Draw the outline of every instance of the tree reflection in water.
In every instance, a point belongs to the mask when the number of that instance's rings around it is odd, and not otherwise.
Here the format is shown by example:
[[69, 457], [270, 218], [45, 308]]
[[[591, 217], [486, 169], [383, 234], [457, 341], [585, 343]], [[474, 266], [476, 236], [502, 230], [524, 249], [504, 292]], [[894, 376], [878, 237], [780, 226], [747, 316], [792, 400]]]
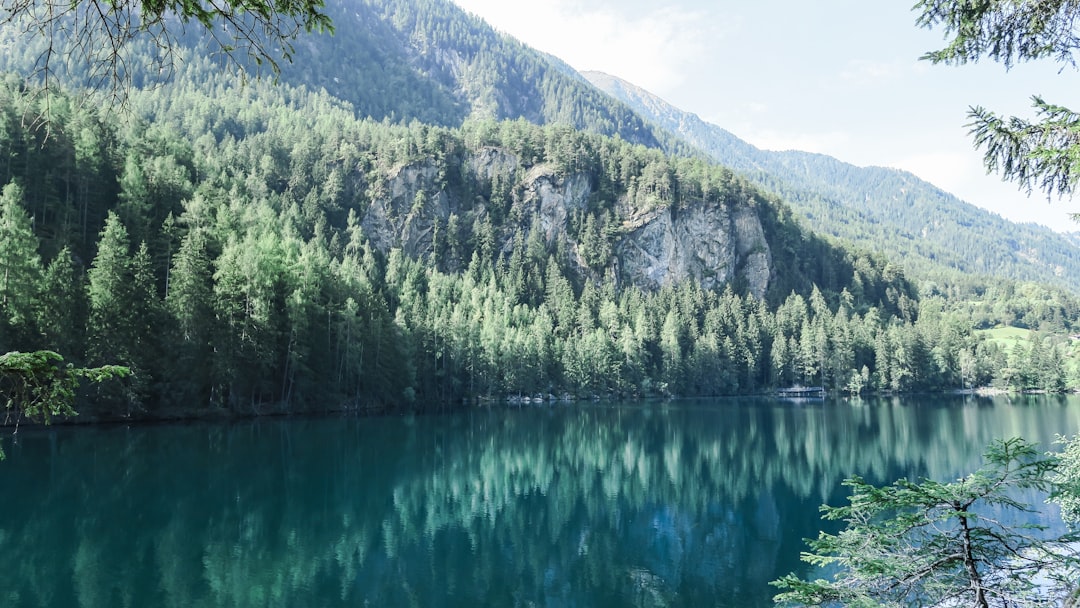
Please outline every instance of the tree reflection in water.
[[1080, 425], [1080, 400], [1073, 398], [1013, 400], [893, 400], [796, 404], [762, 399], [473, 410], [451, 415], [410, 418], [259, 420], [250, 422], [24, 431], [0, 469], [0, 566], [6, 574], [3, 605], [312, 606], [344, 605], [497, 606], [624, 606], [771, 605], [769, 581], [798, 568], [802, 541], [820, 529], [818, 505], [843, 501], [838, 482], [854, 472], [878, 482], [904, 475], [951, 479], [976, 466], [984, 446], [996, 437], [1021, 436], [1048, 444], [1056, 433], [1075, 433]]

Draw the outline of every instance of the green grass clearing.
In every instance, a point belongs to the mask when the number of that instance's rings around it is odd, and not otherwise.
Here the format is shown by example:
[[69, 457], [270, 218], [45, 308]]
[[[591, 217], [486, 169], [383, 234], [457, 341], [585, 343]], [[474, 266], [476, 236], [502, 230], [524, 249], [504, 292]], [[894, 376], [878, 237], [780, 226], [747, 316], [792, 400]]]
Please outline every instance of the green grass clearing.
[[1010, 327], [1000, 327], [988, 330], [977, 330], [977, 334], [982, 335], [1003, 347], [1010, 348], [1018, 343], [1027, 341], [1032, 331], [1028, 329]]

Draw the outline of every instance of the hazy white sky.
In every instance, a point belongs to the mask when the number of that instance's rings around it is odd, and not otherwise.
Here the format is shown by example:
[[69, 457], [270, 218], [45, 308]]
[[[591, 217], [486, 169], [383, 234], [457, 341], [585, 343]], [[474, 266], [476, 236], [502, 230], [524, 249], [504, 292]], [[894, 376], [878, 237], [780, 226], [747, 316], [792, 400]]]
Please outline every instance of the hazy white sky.
[[977, 104], [998, 112], [1031, 117], [1030, 98], [1035, 94], [1065, 106], [1076, 107], [1080, 73], [1049, 62], [1016, 66], [1010, 71], [990, 61], [961, 67], [937, 66], [918, 59], [923, 52], [941, 47], [943, 33], [916, 28], [913, 1], [807, 0], [672, 0], [662, 3], [633, 0], [534, 0], [524, 3], [501, 0], [454, 0], [457, 4], [532, 47], [556, 55], [578, 70], [600, 70], [633, 83], [761, 148], [802, 150], [824, 153], [853, 164], [889, 166], [908, 170], [969, 202], [990, 209], [1012, 220], [1038, 222], [1059, 230], [1080, 230], [1066, 215], [1080, 210], [1080, 198], [1050, 203], [1042, 193], [1026, 194], [986, 172], [965, 128], [967, 108]]

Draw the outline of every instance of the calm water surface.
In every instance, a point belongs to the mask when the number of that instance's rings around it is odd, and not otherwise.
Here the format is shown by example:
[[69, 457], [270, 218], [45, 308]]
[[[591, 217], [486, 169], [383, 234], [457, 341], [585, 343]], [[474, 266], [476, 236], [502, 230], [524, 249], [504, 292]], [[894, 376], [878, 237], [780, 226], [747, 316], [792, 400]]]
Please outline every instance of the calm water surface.
[[817, 506], [844, 502], [840, 479], [856, 473], [879, 482], [906, 475], [951, 479], [977, 466], [984, 446], [994, 438], [1021, 436], [1048, 445], [1056, 434], [1074, 434], [1080, 427], [1080, 398], [959, 399], [937, 398], [798, 403], [758, 399], [477, 409], [450, 415], [401, 418], [323, 418], [129, 427], [61, 428], [20, 432], [16, 446], [4, 434], [8, 459], [0, 465], [0, 606], [11, 606], [767, 606], [774, 591], [767, 582], [793, 570], [806, 571], [797, 559], [804, 542], [821, 528]]

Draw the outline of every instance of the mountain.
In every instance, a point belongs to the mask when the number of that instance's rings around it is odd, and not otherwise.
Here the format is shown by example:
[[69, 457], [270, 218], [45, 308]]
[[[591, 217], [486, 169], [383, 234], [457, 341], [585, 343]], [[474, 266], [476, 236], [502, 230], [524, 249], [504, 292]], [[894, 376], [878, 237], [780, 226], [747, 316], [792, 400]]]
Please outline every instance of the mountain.
[[[684, 143], [649, 124], [624, 104], [599, 91], [560, 60], [526, 46], [446, 0], [343, 0], [327, 3], [325, 10], [335, 25], [335, 34], [308, 33], [296, 40], [291, 62], [281, 62], [277, 82], [314, 91], [325, 90], [329, 96], [351, 105], [358, 116], [405, 123], [415, 120], [430, 125], [459, 126], [465, 119], [524, 119], [537, 124], [562, 124], [671, 152], [686, 151]], [[267, 70], [241, 56], [226, 54], [217, 42], [204, 36], [200, 27], [178, 28], [170, 57], [177, 59], [174, 71], [158, 69], [153, 57], [163, 54], [153, 41], [143, 39], [132, 44], [122, 69], [135, 88], [148, 88], [182, 80], [207, 81], [240, 67], [268, 77]], [[45, 37], [27, 38], [15, 24], [0, 29], [0, 69], [26, 72], [52, 52]], [[63, 60], [51, 66], [58, 81], [94, 86], [101, 83], [101, 66]], [[57, 35], [62, 42], [66, 30], [59, 28]]]
[[[950, 284], [979, 276], [1039, 281], [1080, 291], [1080, 249], [1065, 237], [1036, 226], [1020, 226], [968, 204], [906, 172], [875, 167], [860, 168], [820, 154], [761, 151], [719, 127], [707, 123], [624, 81], [599, 73], [578, 74], [560, 60], [527, 47], [445, 0], [346, 0], [326, 7], [337, 26], [336, 35], [307, 35], [297, 42], [293, 62], [284, 64], [279, 82], [297, 89], [325, 92], [330, 101], [346, 104], [356, 116], [394, 123], [418, 122], [455, 128], [467, 121], [521, 119], [537, 124], [560, 124], [685, 156], [703, 153], [784, 199], [818, 233], [835, 237], [864, 250], [881, 252], [919, 278]], [[182, 61], [173, 86], [225, 90], [220, 62], [193, 30], [180, 37]], [[26, 42], [8, 27], [3, 46], [12, 52], [0, 54], [0, 70], [32, 64], [42, 51], [43, 40]], [[134, 80], [151, 84], [150, 74], [136, 74]], [[236, 117], [220, 117], [223, 124], [235, 123]]]
[[[327, 9], [341, 35], [307, 38], [281, 76], [291, 84], [326, 90], [331, 95], [354, 104], [360, 115], [457, 127], [465, 118], [524, 119], [535, 124], [563, 124], [605, 135], [617, 135], [630, 142], [674, 151], [679, 142], [643, 121], [635, 112], [594, 88], [562, 62], [499, 32], [446, 0], [355, 0], [329, 3]], [[350, 58], [344, 65], [338, 58]]]
[[[931, 328], [914, 328], [917, 303], [910, 283], [885, 261], [836, 247], [803, 229], [786, 207], [721, 166], [555, 125], [539, 126], [523, 121], [472, 121], [454, 129], [421, 124], [395, 125], [354, 117], [349, 107], [322, 94], [264, 82], [226, 88], [186, 82], [131, 94], [128, 121], [57, 94], [49, 135], [20, 120], [39, 98], [14, 74], [0, 78], [0, 195], [0, 258], [6, 261], [0, 351], [58, 349], [77, 363], [119, 362], [136, 370], [129, 387], [111, 389], [82, 411], [109, 417], [181, 415], [227, 410], [250, 413], [361, 405], [405, 406], [517, 394], [721, 394], [827, 377], [831, 385], [874, 370], [876, 336], [907, 343]], [[929, 371], [893, 376], [896, 364], [882, 362], [881, 386], [952, 382], [948, 374]], [[844, 340], [819, 340], [837, 327]]]
[[[596, 143], [571, 134], [581, 131], [676, 155], [680, 159], [705, 157], [676, 136], [647, 122], [627, 105], [602, 92], [558, 58], [530, 49], [445, 0], [347, 0], [326, 6], [337, 34], [305, 36], [297, 41], [292, 62], [283, 64], [275, 89], [253, 81], [241, 95], [262, 96], [260, 106], [278, 105], [304, 111], [316, 93], [319, 112], [395, 124], [417, 124], [455, 128], [495, 141], [508, 169], [490, 178], [512, 191], [515, 204], [535, 188], [574, 186], [571, 208], [560, 210], [562, 222], [575, 213], [572, 234], [566, 235], [575, 267], [653, 290], [692, 277], [708, 289], [721, 289], [734, 279], [740, 290], [777, 300], [794, 290], [808, 295], [813, 282], [835, 297], [856, 274], [852, 260], [866, 256], [825, 242], [792, 226], [782, 203], [726, 173], [691, 163], [621, 151], [622, 143]], [[161, 84], [139, 68], [156, 49], [146, 44], [133, 47], [131, 108], [160, 129], [166, 126], [193, 139], [211, 135], [220, 145], [261, 136], [273, 119], [237, 102], [236, 77], [222, 67], [220, 49], [191, 30], [177, 38], [179, 63], [170, 81]], [[398, 183], [409, 199], [386, 206], [387, 218], [372, 218], [379, 205], [365, 205], [358, 217], [383, 254], [398, 247], [417, 257], [429, 256], [434, 225], [456, 214], [467, 240], [478, 217], [491, 214], [497, 248], [509, 255], [516, 229], [527, 231], [533, 210], [515, 210], [522, 225], [511, 225], [490, 201], [478, 211], [443, 181], [427, 184], [418, 191], [397, 178], [449, 169], [425, 166], [416, 155], [428, 142], [407, 143], [402, 167], [380, 166], [379, 177], [363, 176], [366, 181]], [[0, 68], [24, 70], [42, 53], [43, 39], [16, 46], [19, 32], [0, 31], [14, 52], [0, 58]], [[577, 251], [586, 216], [593, 221], [614, 258], [588, 262]], [[449, 205], [440, 203], [436, 217], [409, 214], [415, 195], [431, 196], [440, 189]], [[583, 154], [591, 157], [573, 167], [549, 167], [545, 160]], [[559, 127], [552, 132], [497, 123], [508, 120]], [[619, 149], [609, 156], [628, 166], [594, 166], [613, 146]], [[449, 154], [455, 172], [467, 171], [472, 162]], [[779, 239], [792, 237], [804, 244], [797, 248], [772, 246]], [[83, 241], [94, 233], [86, 228], [94, 213], [83, 213]], [[30, 197], [58, 197], [42, 189], [30, 188]], [[86, 241], [76, 251], [89, 259], [93, 250]], [[90, 205], [101, 222], [107, 204]], [[59, 250], [62, 241], [52, 238], [45, 245]], [[698, 186], [701, 175], [718, 183]], [[353, 196], [372, 196], [357, 187]], [[813, 249], [815, 256], [796, 256]]]
[[[1063, 358], [1065, 332], [1077, 315], [1071, 301], [1047, 299], [1035, 310], [1028, 293], [986, 294], [992, 308], [960, 309], [933, 295], [921, 301], [904, 272], [889, 258], [812, 233], [784, 201], [646, 121], [551, 58], [514, 43], [444, 1], [344, 0], [333, 7], [339, 34], [304, 38], [296, 63], [275, 82], [239, 78], [187, 36], [177, 52], [184, 59], [170, 83], [155, 83], [138, 74], [122, 112], [86, 103], [85, 90], [43, 92], [17, 73], [0, 75], [0, 259], [6, 262], [0, 319], [0, 351], [56, 349], [78, 364], [122, 363], [136, 370], [128, 385], [103, 389], [89, 413], [112, 417], [281, 412], [363, 406], [413, 407], [519, 395], [707, 395], [754, 392], [791, 384], [898, 391], [990, 383], [1060, 391], [1065, 368], [1043, 369]], [[1028, 348], [1005, 351], [973, 331], [975, 314], [990, 327], [1005, 318], [1056, 334]], [[39, 40], [0, 53], [2, 67], [25, 74]], [[131, 65], [142, 65], [146, 47], [132, 48]], [[49, 127], [41, 130], [32, 119], [45, 109]]]
[[446, 0], [346, 0], [327, 4], [326, 10], [336, 24], [336, 35], [306, 36], [298, 45], [292, 62], [283, 66], [281, 80], [291, 85], [326, 91], [330, 96], [351, 103], [359, 116], [405, 123], [413, 120], [441, 126], [459, 126], [465, 119], [524, 119], [535, 124], [560, 124], [672, 152], [686, 149], [678, 139], [647, 123], [633, 110], [595, 88], [561, 60], [533, 49], [500, 32]]
[[965, 202], [906, 171], [877, 167], [859, 167], [822, 154], [793, 151], [776, 152], [758, 149], [720, 127], [701, 120], [698, 116], [678, 109], [649, 92], [613, 76], [597, 72], [585, 72], [584, 77], [652, 122], [707, 153], [712, 159], [735, 170], [763, 188], [780, 194], [808, 223], [813, 230], [871, 250], [880, 251], [906, 268], [915, 277], [956, 281], [964, 275], [985, 275], [1023, 281], [1038, 281], [1080, 292], [1080, 250], [1075, 239], [1032, 224], [1017, 224]]

